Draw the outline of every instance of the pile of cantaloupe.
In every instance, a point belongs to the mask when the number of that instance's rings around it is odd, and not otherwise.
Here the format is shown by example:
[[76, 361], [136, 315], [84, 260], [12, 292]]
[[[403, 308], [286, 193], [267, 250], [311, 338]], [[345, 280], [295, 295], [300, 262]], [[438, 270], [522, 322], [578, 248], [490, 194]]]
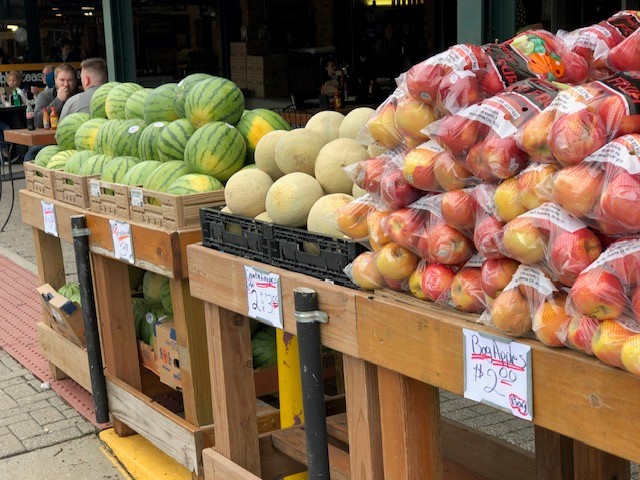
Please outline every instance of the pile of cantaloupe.
[[312, 232], [339, 237], [345, 236], [337, 227], [335, 211], [365, 193], [355, 185], [344, 170], [347, 166], [365, 159], [370, 156], [366, 148], [354, 139], [374, 112], [371, 108], [362, 107], [349, 112], [346, 116], [334, 111], [319, 112], [310, 119], [305, 127], [288, 131], [278, 130], [267, 133], [257, 144], [255, 150], [255, 163], [257, 168], [240, 170], [230, 178], [225, 187], [226, 206], [224, 212], [270, 222], [288, 227], [305, 228]]

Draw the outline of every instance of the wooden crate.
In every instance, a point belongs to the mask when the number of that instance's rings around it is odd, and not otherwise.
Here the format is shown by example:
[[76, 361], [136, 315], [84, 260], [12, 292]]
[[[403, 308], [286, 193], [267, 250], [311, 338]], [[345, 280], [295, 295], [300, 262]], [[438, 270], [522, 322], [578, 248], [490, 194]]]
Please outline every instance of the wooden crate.
[[100, 175], [87, 176], [83, 176], [60, 171], [57, 171], [54, 177], [54, 198], [62, 202], [77, 206], [81, 208], [89, 208], [90, 204], [89, 193], [89, 189], [87, 179], [98, 179]]
[[[224, 190], [186, 195], [174, 195], [131, 187], [129, 192], [130, 198], [130, 218], [135, 221], [173, 230], [178, 230], [200, 226], [200, 208], [208, 206], [217, 206], [224, 205]], [[152, 203], [155, 199], [160, 205]]]
[[87, 184], [89, 199], [89, 207], [92, 211], [114, 217], [129, 219], [129, 186], [93, 179], [87, 179]]
[[26, 186], [27, 190], [34, 192], [49, 198], [54, 198], [54, 181], [55, 171], [36, 165], [32, 162], [25, 162], [24, 167]]

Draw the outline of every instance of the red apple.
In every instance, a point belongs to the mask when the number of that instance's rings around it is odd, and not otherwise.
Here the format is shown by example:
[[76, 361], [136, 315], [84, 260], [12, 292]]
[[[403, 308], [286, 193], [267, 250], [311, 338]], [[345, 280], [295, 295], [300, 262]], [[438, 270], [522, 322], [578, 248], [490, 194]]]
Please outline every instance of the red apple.
[[565, 166], [577, 164], [589, 155], [607, 143], [608, 137], [605, 125], [597, 113], [585, 108], [576, 112], [561, 115], [553, 125], [550, 138], [551, 152], [561, 165]]
[[569, 324], [571, 317], [566, 313], [565, 308], [566, 295], [562, 294], [548, 299], [537, 309], [533, 317], [532, 324], [532, 328], [537, 338], [543, 343], [549, 346], [555, 347], [559, 347], [563, 345], [559, 337], [559, 332]]
[[395, 291], [401, 292], [405, 290], [404, 285], [407, 279], [405, 279], [401, 281], [395, 280], [385, 276], [383, 276], [386, 286], [386, 287]]
[[454, 307], [464, 312], [475, 313], [481, 313], [484, 309], [484, 297], [481, 282], [481, 274], [479, 268], [463, 268], [454, 275], [451, 284], [451, 302]]
[[451, 154], [446, 154], [442, 153], [436, 160], [434, 166], [434, 174], [437, 182], [443, 190], [450, 191], [463, 188], [469, 184], [473, 176], [466, 168], [456, 161]]
[[473, 255], [474, 251], [472, 242], [460, 232], [443, 222], [428, 227], [427, 234], [428, 261], [434, 263], [441, 263], [447, 265], [458, 265], [464, 263]]
[[547, 239], [543, 231], [536, 227], [530, 218], [519, 217], [506, 224], [503, 230], [502, 244], [507, 256], [525, 264], [532, 265], [542, 262], [544, 260], [547, 249]]
[[578, 217], [587, 217], [600, 197], [601, 193], [604, 176], [603, 172], [595, 166], [588, 164], [582, 163], [580, 164], [564, 168], [555, 173], [553, 177], [552, 194], [552, 199], [570, 213]]
[[600, 240], [591, 230], [585, 228], [572, 232], [559, 229], [558, 233], [552, 236], [550, 241], [549, 264], [552, 270], [561, 282], [568, 286], [572, 286], [578, 275], [589, 265], [599, 257], [602, 252], [602, 246]]
[[353, 278], [353, 282], [359, 287], [366, 290], [372, 290], [384, 287], [385, 285], [384, 278], [378, 270], [376, 264], [376, 256], [374, 252], [364, 252], [353, 260], [351, 270], [351, 274]]
[[617, 174], [611, 178], [605, 187], [600, 201], [601, 213], [607, 223], [617, 224], [620, 229], [617, 233], [634, 233], [640, 231], [640, 176], [636, 175], [632, 175], [625, 171], [619, 169]]
[[584, 315], [572, 316], [569, 324], [561, 331], [560, 338], [564, 345], [575, 350], [581, 351], [588, 354], [592, 354], [591, 342], [596, 329], [600, 323], [600, 321], [592, 317]]
[[486, 127], [478, 122], [454, 115], [450, 115], [443, 118], [437, 128], [437, 137], [440, 142], [448, 147], [453, 154], [457, 156], [463, 156], [472, 146], [476, 144], [480, 135], [486, 131]]
[[374, 157], [358, 162], [355, 166], [353, 172], [356, 185], [370, 193], [378, 193], [380, 188], [380, 183], [388, 162], [389, 162], [389, 158], [384, 156]]
[[383, 199], [391, 210], [396, 210], [412, 203], [425, 194], [412, 186], [404, 177], [401, 169], [396, 169], [385, 173], [380, 183], [380, 193]]
[[514, 176], [522, 170], [527, 164], [530, 158], [517, 145], [514, 136], [503, 138], [497, 135], [490, 135], [483, 143], [481, 154], [484, 163], [491, 173], [493, 179], [506, 179]]
[[537, 114], [523, 126], [519, 139], [521, 148], [530, 155], [533, 160], [543, 163], [551, 163], [553, 159], [549, 142], [549, 135], [553, 124], [555, 120], [555, 111], [544, 110]]
[[436, 301], [444, 295], [450, 288], [455, 272], [451, 267], [445, 265], [432, 263], [433, 264], [427, 264], [423, 272], [421, 284], [422, 291], [426, 298], [433, 301]]
[[435, 104], [437, 97], [438, 87], [443, 77], [446, 73], [445, 67], [441, 64], [429, 64], [424, 61], [413, 66], [407, 73], [407, 87], [410, 95], [414, 98], [431, 105]]
[[424, 230], [428, 213], [427, 212], [409, 208], [403, 208], [389, 213], [382, 222], [382, 229], [391, 241], [410, 249], [415, 250], [421, 232]]
[[477, 224], [473, 234], [473, 240], [476, 248], [486, 259], [496, 259], [504, 257], [498, 245], [498, 239], [504, 226], [504, 223], [488, 214], [484, 214]]
[[582, 272], [577, 278], [573, 285], [569, 294], [569, 298], [578, 313], [591, 316], [599, 320], [615, 319], [620, 316], [626, 304], [626, 296], [622, 285], [616, 276], [600, 267], [596, 267], [586, 272]]
[[467, 192], [463, 190], [455, 190], [444, 193], [442, 196], [441, 210], [442, 216], [446, 223], [458, 230], [463, 231], [472, 231], [475, 226], [475, 213], [478, 205], [475, 199]]
[[599, 359], [609, 365], [624, 368], [622, 361], [622, 348], [625, 342], [635, 335], [634, 332], [630, 331], [614, 320], [604, 320], [598, 327], [595, 332], [591, 343], [593, 354]]
[[519, 266], [518, 262], [512, 259], [506, 258], [490, 259], [484, 261], [481, 268], [481, 273], [482, 287], [485, 294], [490, 298], [494, 298], [508, 285]]
[[418, 263], [418, 257], [412, 252], [398, 244], [392, 242], [383, 246], [381, 250], [377, 252], [376, 263], [379, 272], [386, 278], [400, 282], [409, 277], [416, 268]]
[[491, 181], [496, 179], [492, 172], [483, 155], [484, 142], [482, 141], [469, 148], [464, 164], [467, 169], [476, 177], [479, 179], [487, 181]]
[[465, 107], [478, 103], [482, 100], [481, 93], [476, 76], [465, 71], [464, 73], [454, 71], [446, 74], [440, 84], [438, 92], [438, 108], [443, 113], [454, 113]]
[[403, 160], [402, 171], [405, 178], [408, 182], [416, 188], [425, 191], [437, 191], [439, 188], [435, 178], [434, 171], [435, 162], [440, 154], [449, 155], [449, 153], [445, 151], [434, 142], [430, 142], [425, 146], [419, 146], [406, 153]]
[[636, 31], [627, 37], [627, 38], [611, 49], [608, 56], [609, 64], [612, 68], [619, 71], [636, 70], [640, 69], [640, 34], [637, 29]]
[[551, 175], [557, 171], [558, 167], [554, 165], [533, 165], [520, 173], [517, 178], [517, 183], [518, 199], [520, 203], [527, 211], [538, 207], [547, 201], [545, 188], [541, 188]]
[[478, 79], [478, 85], [480, 89], [484, 92], [486, 97], [493, 96], [505, 90], [505, 86], [500, 77], [493, 69], [486, 69], [484, 70], [480, 70], [476, 72]]
[[516, 288], [503, 291], [496, 297], [491, 306], [491, 322], [494, 327], [509, 335], [516, 336], [521, 336], [531, 330], [532, 321], [528, 302], [524, 295]]

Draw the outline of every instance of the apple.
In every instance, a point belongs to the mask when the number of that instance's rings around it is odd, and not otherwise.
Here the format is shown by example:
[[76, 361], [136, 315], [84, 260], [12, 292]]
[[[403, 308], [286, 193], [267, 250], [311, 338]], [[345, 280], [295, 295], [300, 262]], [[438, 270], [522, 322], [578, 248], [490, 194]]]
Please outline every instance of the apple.
[[402, 136], [396, 128], [395, 120], [396, 110], [396, 104], [392, 101], [389, 102], [379, 107], [367, 123], [368, 128], [372, 138], [381, 145], [389, 149], [399, 146], [402, 142]]
[[640, 176], [631, 174], [618, 168], [618, 172], [609, 181], [605, 187], [600, 200], [601, 211], [600, 215], [605, 218], [607, 223], [612, 223], [620, 228], [616, 233], [635, 233], [640, 231]]
[[492, 172], [483, 155], [484, 142], [480, 142], [472, 146], [467, 153], [464, 165], [473, 175], [479, 179], [487, 181], [491, 181], [496, 179]]
[[549, 142], [549, 135], [553, 124], [555, 120], [556, 111], [544, 110], [537, 114], [525, 124], [521, 131], [519, 139], [520, 147], [531, 156], [533, 160], [543, 163], [551, 163], [553, 159]]
[[418, 266], [414, 272], [410, 276], [408, 280], [408, 287], [411, 294], [415, 297], [422, 300], [428, 299], [422, 290], [422, 282], [423, 276], [426, 266], [426, 262], [420, 262]]
[[387, 171], [381, 180], [380, 185], [380, 192], [381, 196], [391, 210], [396, 210], [412, 203], [425, 194], [414, 187], [405, 179], [401, 169], [392, 169], [391, 171]]
[[367, 222], [368, 214], [374, 209], [371, 205], [361, 202], [352, 201], [338, 208], [336, 212], [336, 222], [339, 229], [346, 235], [353, 239], [365, 239], [369, 233]]
[[385, 244], [390, 242], [391, 240], [382, 227], [383, 219], [390, 215], [391, 211], [385, 211], [377, 209], [372, 209], [367, 216], [367, 225], [369, 236], [369, 243], [374, 252], [377, 252]]
[[446, 74], [440, 84], [438, 92], [438, 100], [437, 104], [440, 111], [445, 114], [450, 113], [454, 113], [465, 107], [478, 103], [482, 100], [481, 93], [476, 76], [467, 72], [463, 75], [459, 72], [453, 71]]
[[407, 89], [412, 97], [430, 105], [434, 105], [437, 98], [438, 87], [442, 79], [446, 72], [444, 65], [437, 63], [433, 64], [429, 64], [424, 61], [413, 66], [407, 73]]
[[554, 165], [548, 165], [540, 166], [536, 165], [525, 170], [520, 173], [517, 178], [517, 183], [518, 197], [519, 201], [527, 211], [538, 207], [547, 201], [545, 188], [541, 188], [550, 176], [559, 169]]
[[447, 224], [460, 231], [473, 231], [476, 222], [475, 213], [478, 206], [476, 200], [469, 193], [464, 190], [453, 190], [443, 194], [441, 202], [441, 212], [443, 218]]
[[635, 319], [640, 323], [640, 288], [635, 288], [630, 298], [631, 308]]
[[518, 189], [518, 183], [516, 178], [509, 178], [501, 183], [496, 189], [494, 196], [494, 202], [496, 206], [496, 211], [499, 217], [505, 222], [509, 222], [528, 210], [520, 203]]
[[385, 283], [383, 276], [379, 271], [376, 265], [376, 254], [373, 252], [364, 252], [354, 259], [351, 265], [351, 275], [355, 284], [359, 287], [365, 290], [372, 290], [384, 287]]
[[491, 323], [494, 327], [507, 334], [513, 336], [521, 336], [531, 330], [532, 322], [528, 301], [522, 293], [516, 288], [508, 290], [503, 290], [494, 300], [491, 307]]
[[406, 207], [389, 213], [382, 222], [382, 228], [390, 240], [414, 251], [420, 235], [425, 228], [428, 212]]
[[635, 335], [635, 333], [627, 329], [614, 320], [603, 320], [597, 328], [593, 336], [591, 345], [593, 354], [599, 359], [609, 365], [624, 368], [622, 361], [622, 348], [625, 342]]
[[498, 239], [505, 223], [488, 214], [483, 214], [481, 218], [478, 222], [473, 233], [473, 239], [476, 249], [487, 259], [496, 259], [504, 257], [498, 245]]
[[549, 264], [552, 270], [560, 281], [567, 286], [572, 286], [579, 274], [588, 266], [599, 257], [602, 252], [602, 246], [598, 237], [590, 229], [584, 228], [574, 232], [558, 229], [558, 232], [550, 238]]
[[406, 95], [399, 100], [396, 109], [395, 117], [396, 127], [404, 134], [415, 139], [420, 139], [424, 141], [429, 138], [421, 130], [436, 120], [437, 116], [433, 107], [422, 102], [408, 95]]
[[472, 179], [473, 175], [463, 166], [460, 163], [456, 162], [452, 155], [447, 152], [447, 154], [443, 153], [436, 160], [434, 166], [434, 176], [439, 186], [445, 191], [450, 191], [463, 188], [468, 185]]
[[355, 164], [352, 171], [354, 183], [359, 187], [370, 193], [378, 193], [380, 188], [380, 181], [383, 175], [390, 157], [383, 156], [367, 158]]
[[620, 316], [626, 304], [626, 297], [624, 289], [618, 278], [613, 274], [601, 267], [597, 267], [580, 274], [575, 281], [569, 293], [569, 298], [573, 306], [578, 313], [591, 316], [599, 320], [603, 320], [614, 319]]
[[547, 239], [542, 230], [536, 227], [530, 218], [519, 217], [506, 224], [503, 230], [502, 245], [506, 255], [524, 264], [533, 265], [544, 261], [547, 248]]
[[600, 321], [589, 316], [584, 315], [572, 316], [569, 324], [564, 327], [560, 332], [559, 337], [565, 346], [592, 355], [591, 342], [596, 329], [600, 323]]
[[505, 90], [505, 86], [500, 77], [493, 69], [486, 69], [484, 70], [479, 70], [475, 72], [478, 77], [478, 85], [480, 89], [484, 92], [486, 97], [493, 96]]
[[640, 69], [640, 34], [636, 33], [633, 33], [624, 40], [615, 46], [611, 48], [608, 58], [610, 66], [614, 69], [619, 71], [636, 70]]
[[600, 169], [595, 166], [588, 164], [583, 163], [565, 168], [564, 168], [555, 173], [553, 177], [552, 191], [551, 195], [553, 200], [570, 213], [577, 217], [587, 217], [600, 197], [602, 189], [604, 174]]
[[607, 95], [601, 102], [597, 111], [603, 123], [607, 126], [608, 130], [613, 132], [618, 130], [624, 116], [626, 116], [626, 106], [624, 100], [616, 95]]
[[463, 156], [472, 146], [476, 144], [479, 136], [486, 131], [486, 127], [479, 122], [455, 115], [448, 115], [443, 118], [437, 126], [437, 138], [440, 143], [446, 145], [455, 156]]
[[382, 247], [380, 251], [376, 253], [376, 265], [380, 273], [386, 278], [400, 282], [409, 277], [416, 268], [418, 263], [418, 257], [413, 253], [404, 247], [394, 242], [390, 242]]
[[422, 291], [426, 299], [436, 301], [444, 296], [449, 291], [455, 272], [450, 266], [440, 264], [432, 263], [430, 264], [426, 264], [422, 275], [421, 286]]
[[605, 124], [597, 113], [586, 108], [575, 112], [561, 115], [554, 124], [551, 130], [550, 143], [552, 153], [561, 165], [565, 166], [577, 164], [587, 156], [599, 149], [607, 143], [608, 137]]
[[387, 288], [400, 292], [405, 291], [405, 282], [409, 279], [404, 279], [400, 281], [389, 278], [390, 277], [383, 276], [385, 283]]
[[483, 162], [487, 167], [491, 174], [493, 179], [506, 179], [514, 176], [527, 166], [529, 159], [528, 155], [520, 149], [517, 144], [514, 136], [503, 138], [498, 135], [490, 135], [483, 143], [481, 154]]
[[454, 307], [461, 311], [471, 313], [480, 313], [485, 309], [484, 298], [481, 282], [481, 274], [479, 268], [468, 267], [462, 269], [455, 274], [451, 282], [451, 302]]
[[416, 188], [425, 191], [437, 191], [439, 187], [434, 174], [434, 168], [436, 160], [440, 154], [451, 155], [435, 145], [431, 148], [418, 146], [404, 155], [403, 164], [401, 168], [404, 176], [407, 181]]
[[537, 338], [546, 345], [553, 347], [559, 347], [563, 345], [559, 338], [559, 332], [569, 324], [571, 317], [566, 313], [565, 308], [566, 295], [562, 294], [557, 296], [546, 299], [536, 311], [533, 317], [532, 324], [532, 328]]
[[483, 292], [489, 297], [493, 299], [508, 285], [519, 266], [518, 262], [512, 259], [506, 258], [500, 258], [498, 259], [489, 259], [484, 261], [481, 268], [481, 277]]
[[458, 265], [464, 263], [473, 255], [474, 251], [473, 243], [465, 236], [460, 232], [447, 224], [443, 222], [428, 227], [426, 235], [427, 241], [427, 261], [434, 263], [441, 263], [447, 265]]
[[640, 376], [640, 335], [636, 334], [625, 341], [621, 350], [621, 361], [625, 369], [636, 376]]

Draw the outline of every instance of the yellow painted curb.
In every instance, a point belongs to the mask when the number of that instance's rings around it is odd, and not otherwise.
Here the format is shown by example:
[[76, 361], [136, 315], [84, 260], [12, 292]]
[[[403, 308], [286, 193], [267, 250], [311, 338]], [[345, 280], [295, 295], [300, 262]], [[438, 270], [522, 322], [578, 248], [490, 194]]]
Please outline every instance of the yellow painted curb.
[[129, 478], [137, 480], [156, 480], [160, 478], [164, 480], [191, 480], [192, 476], [190, 471], [157, 448], [141, 435], [134, 435], [127, 437], [120, 437], [111, 429], [106, 429], [99, 433], [99, 438], [110, 452], [129, 474]]

